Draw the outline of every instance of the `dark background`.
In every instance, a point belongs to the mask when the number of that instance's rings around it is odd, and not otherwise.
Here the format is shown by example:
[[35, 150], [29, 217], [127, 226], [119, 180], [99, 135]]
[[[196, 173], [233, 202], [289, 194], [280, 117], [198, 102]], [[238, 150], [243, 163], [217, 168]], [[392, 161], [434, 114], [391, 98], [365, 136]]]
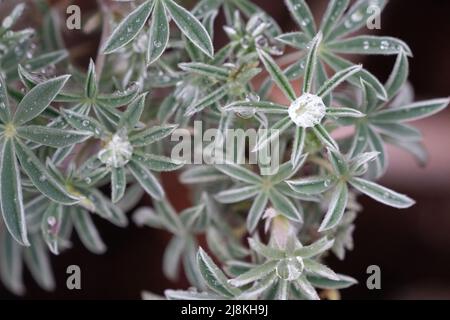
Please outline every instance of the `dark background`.
[[[450, 109], [427, 120], [414, 123], [423, 131], [430, 158], [427, 168], [420, 168], [410, 156], [394, 148], [389, 149], [390, 166], [382, 184], [412, 196], [418, 204], [404, 212], [378, 204], [368, 198], [360, 198], [364, 209], [357, 220], [354, 251], [349, 253], [345, 261], [329, 260], [330, 266], [336, 271], [351, 275], [359, 280], [360, 284], [341, 292], [344, 299], [407, 299], [411, 298], [428, 299], [450, 299]], [[119, 229], [100, 219], [94, 219], [108, 248], [107, 254], [99, 256], [91, 254], [74, 238], [74, 248], [58, 257], [51, 257], [58, 290], [50, 293], [44, 292], [32, 281], [29, 273], [25, 272], [26, 293], [24, 298], [56, 299], [138, 299], [142, 290], [160, 293], [166, 288], [186, 288], [185, 280], [173, 284], [163, 277], [161, 270], [161, 258], [169, 234], [148, 228], [141, 229], [131, 225], [126, 229]], [[450, 0], [391, 0], [382, 16], [381, 29], [377, 33], [401, 38], [409, 44], [414, 54], [411, 64], [411, 81], [415, 89], [417, 100], [450, 95]], [[81, 65], [86, 66], [89, 55], [95, 55], [99, 34], [84, 35], [79, 31], [67, 31], [65, 35], [66, 44], [71, 50], [71, 59]], [[296, 29], [282, 1], [259, 0], [255, 2], [272, 14], [280, 23], [286, 32]], [[393, 57], [369, 57], [362, 61], [364, 65], [382, 80], [386, 79], [394, 61]], [[186, 198], [187, 190], [175, 183], [176, 177], [171, 175], [164, 178], [167, 191], [178, 210], [190, 205]], [[72, 264], [80, 265], [82, 272], [82, 290], [72, 291], [65, 289], [66, 267]], [[371, 291], [366, 288], [366, 267], [374, 264], [380, 266], [382, 274], [382, 289]], [[76, 3], [81, 5], [84, 23], [95, 8], [95, 1], [53, 1], [54, 5], [64, 13], [68, 4]], [[328, 1], [324, 0], [309, 1], [315, 16], [319, 19]], [[0, 284], [0, 298], [15, 299], [13, 295], [9, 294]], [[0, 2], [0, 17], [5, 13], [6, 4]], [[222, 31], [219, 27], [216, 34], [220, 39]], [[31, 19], [36, 19], [31, 12], [27, 11]]]

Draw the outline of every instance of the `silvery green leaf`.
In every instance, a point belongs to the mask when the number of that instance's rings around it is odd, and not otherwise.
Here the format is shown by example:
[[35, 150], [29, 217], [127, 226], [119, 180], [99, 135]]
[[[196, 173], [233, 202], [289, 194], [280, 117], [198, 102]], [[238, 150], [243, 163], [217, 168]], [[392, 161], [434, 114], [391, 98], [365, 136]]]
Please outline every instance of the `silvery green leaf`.
[[327, 43], [327, 48], [333, 52], [348, 54], [365, 54], [388, 55], [396, 55], [403, 51], [410, 57], [412, 54], [411, 50], [406, 43], [395, 38], [389, 37], [371, 36], [363, 35]]
[[339, 150], [339, 147], [335, 140], [334, 140], [328, 132], [325, 127], [320, 124], [318, 124], [312, 128], [315, 135], [324, 145], [330, 149]]
[[167, 124], [160, 126], [153, 126], [149, 128], [130, 135], [129, 139], [131, 143], [134, 147], [141, 147], [149, 145], [153, 143], [161, 140], [170, 135], [177, 129], [178, 125], [171, 125]]
[[37, 85], [27, 93], [18, 105], [13, 118], [15, 125], [21, 125], [35, 118], [45, 110], [61, 90], [69, 78], [69, 75], [65, 75], [42, 82]]
[[246, 223], [248, 231], [251, 233], [255, 230], [266, 208], [268, 201], [268, 195], [264, 192], [260, 192], [254, 200], [250, 209], [249, 214], [248, 212]]
[[3, 229], [0, 233], [1, 238], [0, 245], [0, 277], [3, 284], [6, 288], [14, 293], [14, 294], [21, 295], [25, 292], [25, 288], [23, 284], [22, 273], [23, 269], [22, 256], [23, 247], [16, 242], [10, 235], [7, 231]]
[[218, 295], [210, 293], [204, 293], [179, 290], [165, 290], [164, 293], [167, 298], [171, 300], [224, 300], [223, 296]]
[[358, 72], [362, 70], [362, 65], [354, 65], [342, 70], [341, 70], [337, 72], [320, 87], [316, 94], [317, 95], [323, 98], [328, 95], [331, 91], [342, 83], [348, 78]]
[[348, 188], [346, 182], [340, 182], [336, 185], [332, 194], [331, 199], [328, 210], [320, 226], [319, 231], [320, 232], [326, 231], [331, 229], [338, 225], [343, 215], [347, 205], [348, 197]]
[[261, 255], [268, 259], [273, 260], [277, 260], [285, 258], [285, 254], [282, 250], [268, 246], [263, 244], [259, 241], [257, 239], [249, 238], [248, 241], [251, 249]]
[[392, 109], [386, 109], [378, 112], [372, 116], [371, 115], [371, 120], [376, 123], [395, 123], [409, 121], [413, 121], [429, 117], [441, 111], [447, 107], [450, 101], [450, 98], [442, 98], [440, 99], [436, 99], [423, 101], [400, 107]]
[[213, 261], [201, 247], [198, 252], [197, 257], [198, 266], [202, 275], [202, 276], [209, 288], [215, 292], [225, 296], [231, 297], [235, 295], [240, 293], [240, 290], [231, 286], [230, 285], [226, 276], [217, 266]]
[[74, 224], [74, 226], [81, 241], [87, 249], [93, 253], [98, 254], [104, 253], [106, 251], [106, 247], [101, 238], [95, 226], [89, 213], [81, 208], [73, 207], [70, 213]]
[[56, 148], [61, 148], [73, 145], [85, 141], [93, 134], [88, 131], [79, 131], [63, 129], [34, 125], [28, 125], [17, 128], [17, 135], [22, 138], [39, 144]]
[[175, 23], [185, 36], [195, 45], [203, 52], [210, 57], [213, 57], [214, 54], [214, 50], [211, 39], [208, 33], [203, 25], [188, 11], [178, 4], [171, 0], [165, 0], [164, 4], [170, 15], [173, 19]]
[[146, 168], [144, 163], [136, 161], [135, 159], [131, 159], [127, 166], [132, 174], [135, 178], [149, 195], [156, 199], [160, 199], [164, 197], [165, 193], [161, 185], [155, 176], [151, 173], [149, 169]]
[[304, 262], [305, 269], [309, 272], [320, 276], [326, 278], [333, 280], [339, 280], [339, 278], [334, 271], [329, 268], [326, 266], [311, 259], [305, 259]]
[[239, 188], [230, 189], [222, 191], [215, 195], [215, 198], [218, 202], [223, 203], [234, 203], [242, 201], [249, 199], [253, 197], [260, 191], [260, 186], [256, 186], [252, 185], [254, 186], [237, 187]]
[[386, 142], [387, 142], [396, 146], [399, 148], [403, 149], [409, 153], [414, 156], [419, 165], [423, 167], [427, 164], [428, 158], [428, 153], [423, 143], [419, 141], [401, 141], [387, 137], [385, 137]]
[[158, 60], [165, 50], [167, 46], [169, 39], [169, 23], [168, 19], [163, 2], [163, 0], [155, 0], [154, 3], [154, 9], [151, 21], [148, 38], [148, 44], [147, 51], [146, 60], [147, 66]]
[[380, 177], [385, 171], [387, 167], [388, 162], [387, 159], [387, 155], [384, 142], [379, 134], [373, 130], [374, 129], [369, 128], [368, 133], [368, 144], [369, 150], [378, 152], [379, 154], [375, 161], [376, 177]]
[[43, 238], [49, 249], [53, 254], [58, 255], [60, 248], [59, 240], [60, 235], [59, 235], [62, 222], [62, 206], [56, 203], [52, 202], [48, 206], [43, 215], [41, 223], [41, 230]]
[[361, 118], [365, 116], [365, 114], [353, 108], [340, 107], [338, 108], [327, 108], [326, 112], [327, 116], [337, 118], [343, 117], [356, 118]]
[[348, 172], [348, 165], [345, 158], [344, 157], [340, 152], [332, 149], [328, 149], [328, 157], [332, 165], [335, 172], [340, 176], [345, 176]]
[[296, 22], [307, 35], [311, 38], [316, 34], [316, 30], [315, 21], [310, 9], [306, 2], [303, 0], [284, 0], [287, 6], [291, 15]]
[[260, 112], [270, 114], [287, 114], [288, 108], [282, 105], [267, 101], [236, 101], [223, 107], [223, 110], [230, 111], [238, 113], [247, 114], [247, 113], [252, 114], [256, 112]]
[[335, 26], [339, 21], [347, 8], [350, 0], [331, 0], [323, 16], [321, 24], [320, 29], [323, 34], [325, 39], [326, 39]]
[[7, 123], [8, 123], [11, 118], [9, 102], [8, 101], [8, 94], [6, 84], [1, 74], [0, 77], [0, 122]]
[[98, 88], [97, 87], [97, 80], [95, 66], [94, 62], [91, 58], [90, 62], [86, 79], [85, 84], [84, 93], [86, 97], [91, 99], [95, 97], [96, 97]]
[[423, 137], [421, 131], [416, 128], [409, 125], [398, 123], [379, 123], [371, 125], [375, 128], [381, 133], [392, 138], [397, 139], [404, 141], [420, 141]]
[[127, 89], [110, 94], [99, 94], [96, 98], [96, 103], [114, 108], [122, 106], [127, 105], [133, 101], [136, 97], [139, 92], [140, 87], [136, 83], [132, 83]]
[[275, 38], [276, 40], [281, 42], [282, 43], [298, 49], [305, 49], [310, 41], [310, 38], [302, 32], [288, 32], [290, 33], [285, 33], [280, 35]]
[[71, 195], [49, 172], [32, 151], [20, 141], [16, 140], [14, 143], [16, 154], [20, 162], [22, 168], [30, 179], [34, 186], [43, 194], [50, 199], [61, 204], [70, 205], [77, 203], [79, 200], [75, 195]]
[[234, 179], [247, 183], [252, 184], [260, 184], [262, 180], [261, 177], [260, 177], [253, 172], [247, 169], [242, 166], [241, 166], [231, 162], [223, 164], [219, 164], [215, 166], [219, 171]]
[[226, 86], [220, 86], [220, 87], [210, 93], [204, 97], [194, 104], [188, 107], [186, 111], [185, 116], [191, 116], [201, 111], [207, 107], [213, 104], [218, 102], [229, 93], [229, 88]]
[[294, 282], [295, 287], [301, 292], [303, 296], [310, 300], [320, 300], [319, 296], [314, 288], [305, 276], [304, 275], [300, 277]]
[[263, 278], [269, 274], [269, 273], [273, 272], [279, 262], [276, 260], [272, 260], [260, 265], [252, 268], [247, 272], [233, 279], [230, 279], [229, 282], [232, 285], [236, 287], [241, 287], [248, 284]]
[[131, 130], [131, 129], [136, 128], [135, 127], [139, 121], [144, 110], [147, 93], [144, 93], [139, 96], [128, 106], [126, 110], [123, 114], [121, 118], [119, 123], [119, 127], [126, 127]]
[[282, 215], [294, 221], [299, 222], [303, 222], [303, 218], [301, 213], [295, 205], [291, 200], [276, 189], [272, 188], [269, 192], [269, 198], [271, 203], [277, 212]]
[[379, 11], [383, 10], [387, 2], [386, 0], [358, 0], [347, 12], [343, 18], [337, 26], [333, 30], [330, 34], [329, 38], [334, 39], [342, 37], [359, 29], [366, 24], [370, 17]]
[[246, 17], [250, 19], [255, 16], [256, 16], [263, 21], [263, 23], [267, 24], [267, 28], [268, 28], [267, 32], [270, 36], [275, 37], [281, 33], [281, 29], [276, 20], [272, 18], [272, 17], [259, 7], [249, 0], [233, 0], [232, 4], [238, 8]]
[[180, 69], [197, 74], [206, 76], [211, 77], [218, 80], [227, 81], [229, 77], [229, 72], [226, 68], [199, 62], [190, 62], [188, 63], [181, 63], [178, 65]]
[[126, 173], [124, 168], [120, 167], [118, 168], [112, 168], [111, 171], [111, 199], [113, 203], [117, 203], [124, 195], [126, 187]]
[[294, 166], [301, 161], [305, 142], [306, 132], [305, 128], [300, 127], [296, 127], [298, 128], [295, 128], [295, 133], [290, 160], [290, 161], [293, 167]]
[[[363, 69], [349, 78], [349, 82], [357, 86], [361, 85], [360, 84], [362, 79], [371, 85], [376, 91], [380, 99], [387, 100], [387, 94], [385, 89], [383, 85], [376, 77], [364, 69]], [[321, 51], [321, 56], [328, 65], [336, 72], [354, 65], [353, 63], [338, 56], [332, 53]]]
[[194, 8], [192, 9], [192, 13], [197, 17], [202, 17], [209, 13], [210, 12], [218, 10], [221, 5], [222, 5], [223, 1], [221, 0], [201, 0], [196, 3], [196, 4]]
[[397, 95], [397, 94], [406, 82], [409, 74], [409, 64], [408, 57], [405, 51], [401, 50], [398, 55], [393, 69], [385, 85], [388, 94], [388, 98], [390, 99]]
[[15, 240], [22, 245], [29, 246], [30, 244], [28, 240], [26, 222], [23, 201], [20, 171], [15, 154], [15, 147], [12, 139], [8, 139], [4, 140], [2, 148], [0, 164], [0, 203], [3, 216], [3, 220], [9, 232], [14, 239]]
[[387, 188], [370, 181], [360, 178], [354, 177], [348, 182], [355, 188], [361, 192], [381, 203], [397, 208], [401, 209], [408, 208], [415, 204], [415, 201], [410, 198], [406, 195], [400, 194]]
[[183, 253], [183, 250], [185, 246], [185, 239], [181, 237], [174, 237], [169, 243], [165, 249], [163, 259], [163, 267], [162, 267], [164, 275], [169, 279], [173, 281], [177, 280], [179, 275], [179, 270], [180, 260]]
[[194, 166], [184, 171], [180, 176], [180, 182], [186, 184], [209, 183], [226, 180], [229, 178], [212, 166]]
[[285, 94], [286, 97], [292, 101], [296, 100], [296, 94], [290, 83], [288, 79], [280, 68], [276, 63], [271, 57], [271, 56], [261, 49], [258, 48], [257, 51], [260, 59], [273, 80], [281, 91]]
[[303, 83], [303, 88], [302, 93], [310, 93], [312, 86], [314, 76], [316, 69], [317, 62], [319, 49], [322, 39], [322, 34], [323, 33], [319, 32], [308, 45], [309, 49], [305, 66], [304, 78]]
[[[320, 89], [329, 79], [329, 78], [326, 67], [323, 61], [319, 58], [317, 64], [317, 68], [316, 75], [313, 81], [314, 90]], [[331, 106], [332, 102], [332, 92], [329, 92], [328, 94], [322, 97], [322, 100], [326, 107], [327, 106]]]
[[258, 140], [256, 145], [252, 151], [253, 152], [255, 152], [263, 149], [264, 148], [271, 142], [277, 138], [290, 127], [293, 123], [289, 116], [285, 117], [284, 117], [278, 121], [261, 136]]
[[362, 95], [363, 99], [361, 109], [364, 112], [368, 113], [375, 109], [378, 105], [379, 100], [378, 99], [376, 90], [374, 89], [372, 85], [365, 81], [365, 80], [361, 79], [361, 83]]
[[1, 24], [2, 32], [5, 30], [11, 29], [18, 20], [22, 15], [26, 5], [25, 3], [18, 3], [13, 9], [10, 13], [4, 16]]
[[303, 56], [295, 62], [286, 68], [283, 71], [287, 78], [292, 81], [298, 79], [303, 76], [305, 69], [305, 64], [307, 56]]
[[69, 124], [74, 128], [83, 132], [88, 132], [97, 138], [101, 138], [107, 135], [108, 130], [99, 122], [93, 118], [67, 109], [62, 110], [64, 117]]
[[30, 71], [34, 71], [42, 69], [52, 65], [55, 65], [68, 57], [68, 51], [66, 50], [59, 50], [57, 51], [49, 52], [38, 56], [26, 61], [27, 66]]
[[51, 268], [50, 262], [46, 248], [42, 240], [37, 235], [33, 235], [30, 237], [31, 241], [31, 247], [24, 249], [24, 258], [25, 262], [33, 277], [40, 287], [48, 291], [54, 290], [55, 286], [55, 282]]
[[280, 279], [279, 278], [278, 283], [276, 290], [275, 299], [278, 300], [288, 300], [289, 296], [290, 288], [290, 282], [284, 279]]
[[322, 289], [344, 289], [349, 287], [357, 283], [358, 282], [354, 279], [345, 275], [339, 274], [337, 274], [338, 280], [333, 280], [323, 277], [315, 275], [307, 275], [307, 279], [314, 287]]
[[302, 178], [297, 180], [286, 181], [290, 188], [296, 192], [301, 194], [314, 195], [321, 194], [333, 187], [334, 183], [334, 178], [330, 177], [315, 176], [315, 177]]
[[206, 289], [206, 286], [202, 276], [198, 267], [197, 258], [197, 252], [198, 246], [196, 242], [193, 237], [189, 237], [185, 242], [185, 250], [182, 259], [183, 267], [186, 277], [191, 284], [198, 288], [202, 290]]
[[247, 289], [243, 292], [239, 298], [240, 299], [248, 300], [255, 299], [259, 296], [265, 292], [271, 287], [274, 285], [278, 277], [277, 276], [274, 271], [274, 274], [270, 274], [263, 279], [255, 283], [251, 288]]
[[308, 154], [302, 154], [296, 163], [292, 164], [292, 162], [288, 161], [280, 165], [277, 173], [271, 176], [270, 175], [270, 180], [273, 184], [277, 184], [291, 178], [292, 177], [298, 172], [305, 162], [308, 156]]
[[134, 152], [136, 153], [132, 156], [135, 160], [140, 162], [146, 166], [150, 170], [158, 172], [165, 172], [177, 170], [183, 167], [184, 163], [178, 160], [163, 156], [156, 155], [152, 154], [146, 154], [138, 152]]
[[105, 54], [109, 54], [116, 51], [129, 43], [137, 36], [140, 31], [144, 26], [152, 10], [154, 2], [149, 0], [147, 0], [138, 7], [127, 16], [116, 28], [110, 36], [106, 41], [101, 51]]
[[375, 160], [378, 157], [379, 153], [377, 152], [367, 152], [365, 153], [361, 153], [356, 156], [351, 160], [350, 165], [350, 170], [354, 173], [359, 172], [363, 166], [370, 162]]
[[332, 248], [335, 242], [335, 240], [330, 240], [325, 236], [311, 244], [307, 246], [305, 246], [295, 250], [293, 254], [295, 256], [299, 256], [305, 259], [314, 257], [320, 254], [325, 252], [331, 248]]

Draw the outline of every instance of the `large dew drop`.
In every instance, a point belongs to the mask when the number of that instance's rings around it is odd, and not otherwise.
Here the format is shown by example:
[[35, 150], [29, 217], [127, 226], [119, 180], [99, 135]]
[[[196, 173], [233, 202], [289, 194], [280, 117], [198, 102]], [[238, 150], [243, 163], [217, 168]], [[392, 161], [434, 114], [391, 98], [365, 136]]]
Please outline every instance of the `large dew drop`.
[[133, 148], [129, 141], [126, 134], [119, 132], [114, 135], [104, 148], [99, 151], [98, 157], [100, 161], [108, 166], [117, 168], [126, 165], [130, 160], [132, 156], [133, 152]]
[[290, 106], [288, 110], [289, 115], [291, 119], [297, 126], [305, 128], [312, 127], [320, 123], [325, 115], [326, 111], [326, 107], [322, 99], [318, 96], [312, 94], [306, 93], [301, 96], [293, 102]]

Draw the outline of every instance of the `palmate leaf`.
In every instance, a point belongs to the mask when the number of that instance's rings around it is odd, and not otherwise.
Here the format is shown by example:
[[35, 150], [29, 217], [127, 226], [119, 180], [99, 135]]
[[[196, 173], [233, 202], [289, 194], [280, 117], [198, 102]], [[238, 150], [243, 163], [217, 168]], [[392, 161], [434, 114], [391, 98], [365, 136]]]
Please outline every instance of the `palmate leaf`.
[[61, 148], [73, 145], [85, 141], [93, 134], [88, 131], [77, 131], [64, 129], [60, 129], [48, 127], [33, 125], [28, 125], [17, 128], [17, 135], [22, 138], [39, 144], [56, 148]]
[[75, 196], [70, 194], [54, 177], [46, 168], [31, 150], [19, 140], [15, 140], [14, 145], [16, 154], [20, 162], [22, 168], [30, 179], [34, 186], [43, 194], [50, 199], [58, 203], [69, 205], [77, 203], [80, 199]]
[[255, 267], [235, 278], [228, 280], [230, 284], [237, 287], [240, 287], [258, 280], [266, 276], [274, 270], [278, 264], [278, 260], [271, 260], [259, 266]]
[[294, 191], [301, 194], [314, 195], [321, 194], [333, 187], [334, 183], [334, 178], [330, 177], [315, 176], [313, 177], [304, 178], [296, 180], [290, 180], [286, 181], [290, 188]]
[[347, 12], [338, 24], [332, 31], [330, 34], [329, 39], [333, 39], [342, 37], [349, 34], [365, 25], [368, 20], [375, 12], [368, 9], [373, 6], [380, 10], [383, 10], [387, 2], [386, 0], [357, 0], [354, 4]]
[[113, 203], [117, 203], [124, 196], [126, 188], [126, 173], [124, 169], [125, 168], [112, 168], [111, 175], [111, 199]]
[[253, 197], [257, 195], [257, 194], [260, 190], [260, 186], [246, 186], [244, 187], [240, 187], [232, 189], [222, 191], [215, 195], [215, 198], [218, 202], [223, 203], [234, 203], [242, 201]]
[[331, 248], [334, 244], [335, 240], [330, 240], [326, 237], [324, 237], [309, 245], [295, 250], [293, 254], [295, 256], [299, 256], [306, 259], [307, 258], [311, 258], [319, 255], [320, 254], [325, 252]]
[[154, 6], [154, 10], [150, 26], [148, 38], [148, 43], [146, 59], [147, 65], [149, 65], [156, 61], [162, 54], [165, 50], [167, 46], [169, 39], [169, 23], [165, 8], [164, 9], [163, 0], [156, 0]]
[[299, 49], [305, 49], [310, 41], [310, 39], [305, 33], [301, 32], [288, 32], [290, 33], [285, 33], [276, 37], [276, 40], [282, 43], [293, 47]]
[[257, 225], [263, 214], [268, 202], [268, 197], [267, 193], [263, 192], [262, 192], [258, 194], [254, 200], [247, 216], [246, 222], [247, 230], [251, 233], [256, 229]]
[[0, 277], [5, 287], [9, 290], [18, 295], [22, 295], [25, 290], [22, 277], [23, 265], [22, 257], [23, 247], [16, 242], [4, 228], [0, 233]]
[[450, 101], [450, 98], [443, 98], [437, 99], [429, 100], [418, 102], [408, 105], [396, 108], [383, 110], [376, 113], [371, 116], [371, 120], [375, 123], [393, 123], [409, 121], [413, 121], [425, 118], [433, 115], [441, 111], [447, 107]]
[[144, 93], [139, 96], [128, 106], [126, 110], [123, 114], [121, 118], [118, 126], [122, 128], [125, 127], [129, 129], [130, 130], [135, 128], [135, 127], [138, 123], [144, 110], [147, 93]]
[[346, 182], [339, 182], [336, 186], [332, 194], [331, 199], [328, 210], [319, 228], [319, 232], [321, 232], [332, 229], [339, 223], [344, 213], [345, 209], [347, 205], [348, 197], [348, 188]]
[[309, 51], [307, 57], [305, 68], [302, 94], [311, 92], [312, 85], [314, 78], [317, 63], [319, 47], [321, 43], [322, 39], [322, 34], [320, 31], [313, 39], [309, 45]]
[[257, 49], [259, 57], [273, 80], [282, 91], [289, 100], [294, 101], [296, 98], [296, 94], [289, 81], [280, 68], [266, 52], [261, 49]]
[[36, 235], [33, 235], [30, 237], [31, 241], [31, 246], [24, 250], [24, 259], [27, 266], [36, 282], [40, 285], [40, 287], [48, 291], [54, 290], [55, 282], [51, 268], [50, 262], [46, 248], [46, 247], [41, 238]]
[[349, 287], [355, 284], [357, 284], [357, 280], [347, 276], [339, 274], [337, 274], [338, 280], [333, 280], [323, 277], [316, 275], [308, 275], [307, 278], [308, 280], [314, 287], [322, 289], [344, 289]]
[[333, 28], [338, 22], [347, 8], [348, 4], [349, 4], [349, 0], [331, 0], [323, 16], [322, 21], [320, 26], [320, 30], [326, 40]]
[[399, 54], [402, 50], [410, 57], [412, 54], [411, 50], [406, 43], [395, 38], [389, 37], [367, 36], [364, 35], [329, 43], [327, 43], [327, 48], [332, 51], [337, 53], [354, 54], [366, 54], [389, 55]]
[[43, 112], [49, 105], [61, 90], [70, 77], [69, 74], [52, 79], [40, 83], [30, 90], [20, 102], [17, 107], [16, 113], [14, 115], [13, 120], [15, 125], [19, 126], [33, 119]]
[[207, 64], [198, 62], [192, 62], [188, 63], [180, 63], [179, 65], [180, 69], [197, 74], [206, 76], [214, 78], [218, 80], [227, 81], [229, 76], [229, 71], [225, 68]]
[[3, 143], [0, 173], [0, 202], [3, 219], [8, 230], [13, 238], [18, 242], [23, 245], [29, 246], [30, 244], [27, 235], [27, 230], [23, 202], [22, 189], [20, 175], [20, 171], [15, 154], [15, 147], [12, 139], [7, 139]]
[[361, 70], [362, 70], [362, 65], [355, 65], [347, 68], [338, 72], [325, 82], [319, 89], [316, 94], [317, 95], [323, 98], [327, 95], [335, 88], [345, 81], [348, 78]]
[[166, 137], [170, 135], [177, 129], [178, 125], [171, 125], [167, 124], [162, 126], [154, 126], [145, 130], [134, 133], [130, 135], [129, 139], [132, 145], [136, 147], [141, 147], [149, 145], [153, 143], [161, 140]]
[[257, 175], [251, 171], [243, 167], [236, 164], [230, 162], [230, 163], [223, 164], [219, 164], [215, 166], [217, 170], [236, 180], [251, 184], [260, 184], [263, 180]]
[[89, 213], [86, 211], [78, 207], [71, 207], [70, 212], [74, 226], [77, 232], [80, 239], [86, 248], [90, 251], [96, 254], [100, 254], [106, 252], [106, 247], [99, 234], [95, 226]]
[[370, 181], [355, 177], [349, 181], [351, 185], [361, 192], [376, 200], [377, 201], [393, 207], [401, 209], [408, 208], [414, 205], [415, 201], [405, 195], [395, 192], [387, 188]]
[[223, 107], [223, 111], [230, 111], [238, 113], [251, 114], [256, 112], [260, 112], [270, 114], [287, 114], [288, 108], [282, 105], [267, 101], [237, 101]]
[[409, 74], [409, 66], [408, 57], [404, 50], [401, 50], [397, 57], [394, 67], [385, 85], [388, 96], [389, 99], [393, 98], [399, 91], [406, 82]]
[[204, 53], [210, 57], [213, 57], [214, 53], [214, 50], [211, 39], [208, 33], [203, 25], [199, 22], [195, 16], [178, 4], [171, 0], [164, 0], [164, 5], [175, 23], [178, 27], [188, 39]]
[[289, 198], [285, 196], [275, 188], [274, 188], [269, 191], [269, 198], [271, 203], [277, 212], [282, 215], [293, 221], [301, 223], [303, 222], [302, 212], [299, 209], [302, 207], [297, 207]]
[[228, 280], [224, 273], [221, 271], [213, 261], [206, 253], [201, 247], [199, 249], [197, 257], [198, 266], [203, 278], [210, 289], [222, 295], [230, 297], [234, 296], [240, 293], [240, 290], [231, 286], [228, 282]]
[[8, 123], [11, 118], [8, 96], [6, 84], [1, 74], [0, 75], [0, 122], [7, 123]]
[[309, 7], [304, 0], [284, 0], [288, 8], [290, 13], [296, 22], [309, 37], [311, 38], [316, 34], [316, 30], [315, 21], [313, 16]]
[[145, 23], [149, 17], [153, 7], [154, 1], [147, 0], [138, 7], [125, 18], [117, 27], [105, 43], [102, 49], [103, 53], [108, 54], [112, 53], [123, 47], [132, 41], [138, 34], [143, 27], [144, 27]]
[[144, 164], [149, 169], [153, 171], [160, 172], [165, 172], [177, 170], [181, 168], [185, 164], [178, 160], [163, 156], [156, 155], [152, 154], [147, 154], [139, 152], [135, 152], [133, 156], [134, 159]]
[[146, 168], [144, 163], [132, 159], [127, 166], [132, 174], [139, 183], [147, 193], [155, 199], [159, 199], [163, 198], [165, 194], [164, 190], [159, 182], [155, 176], [151, 173], [149, 169]]

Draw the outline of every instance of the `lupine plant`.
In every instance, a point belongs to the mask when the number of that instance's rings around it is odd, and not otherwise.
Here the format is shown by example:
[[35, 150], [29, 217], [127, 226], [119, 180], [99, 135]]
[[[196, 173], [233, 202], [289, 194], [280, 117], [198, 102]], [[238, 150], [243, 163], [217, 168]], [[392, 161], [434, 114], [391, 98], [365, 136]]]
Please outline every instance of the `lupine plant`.
[[[385, 205], [405, 210], [415, 203], [411, 198], [380, 185], [377, 181], [385, 173], [388, 163], [386, 143], [406, 149], [421, 162], [427, 160], [420, 131], [406, 123], [434, 115], [448, 106], [449, 98], [414, 102], [408, 79], [410, 49], [403, 41], [390, 37], [354, 34], [365, 26], [374, 6], [382, 11], [387, 2], [383, 0], [358, 0], [351, 7], [348, 0], [331, 0], [320, 22], [316, 22], [305, 0], [285, 0], [284, 4], [299, 29], [283, 33], [274, 18], [250, 0], [200, 0], [192, 7], [192, 2], [170, 0], [100, 1], [103, 35], [97, 53], [85, 69], [72, 65], [61, 34], [62, 27], [44, 1], [34, 1], [44, 25], [20, 30], [20, 16], [27, 7], [21, 3], [2, 19], [0, 30], [0, 205], [2, 216], [0, 223], [0, 277], [5, 286], [17, 295], [25, 292], [21, 272], [25, 264], [41, 288], [52, 290], [55, 286], [49, 256], [70, 249], [72, 236], [75, 231], [87, 249], [99, 255], [107, 249], [91, 217], [97, 215], [120, 227], [127, 227], [130, 215], [136, 225], [166, 230], [173, 235], [162, 258], [162, 269], [168, 278], [175, 281], [183, 272], [192, 286], [185, 290], [165, 290], [166, 299], [316, 299], [358, 283], [353, 278], [334, 271], [326, 266], [326, 259], [332, 254], [343, 260], [347, 250], [353, 250], [352, 234], [358, 213], [363, 209], [358, 202], [359, 197], [368, 196]], [[261, 163], [227, 161], [192, 164], [173, 157], [174, 140], [169, 138], [179, 130], [195, 133], [194, 121], [200, 121], [205, 129], [265, 129], [253, 146], [245, 141], [236, 148], [244, 150], [241, 160], [263, 150], [275, 141], [281, 164], [268, 175]], [[192, 206], [177, 213], [160, 180], [167, 171], [176, 171], [179, 182], [189, 187]], [[348, 60], [347, 55], [389, 55], [395, 57], [391, 73], [384, 84], [361, 64]], [[349, 128], [347, 136], [336, 136], [335, 131], [344, 127]], [[152, 206], [140, 207], [142, 197], [151, 198]], [[224, 16], [224, 26], [215, 21], [219, 13]], [[143, 298], [160, 297], [144, 290]], [[224, 145], [228, 142], [219, 138], [215, 144]], [[223, 45], [214, 47], [219, 36]], [[209, 148], [204, 140], [199, 149]]]

